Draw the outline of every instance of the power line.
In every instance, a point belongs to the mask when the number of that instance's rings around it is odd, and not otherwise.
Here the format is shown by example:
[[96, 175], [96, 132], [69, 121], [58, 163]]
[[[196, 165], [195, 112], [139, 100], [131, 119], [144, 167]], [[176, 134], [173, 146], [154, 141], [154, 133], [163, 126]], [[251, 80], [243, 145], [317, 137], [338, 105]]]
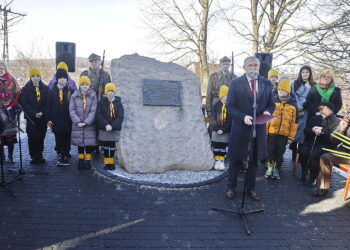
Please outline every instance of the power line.
[[[8, 65], [9, 59], [8, 32], [9, 23], [14, 21], [15, 19], [26, 16], [26, 14], [12, 11], [11, 9], [12, 8], [7, 6], [10, 4], [7, 4], [7, 5], [3, 7], [0, 4], [0, 14], [3, 15], [2, 31], [3, 37], [3, 51], [2, 58], [5, 63], [5, 60]], [[9, 14], [13, 15], [9, 18]]]

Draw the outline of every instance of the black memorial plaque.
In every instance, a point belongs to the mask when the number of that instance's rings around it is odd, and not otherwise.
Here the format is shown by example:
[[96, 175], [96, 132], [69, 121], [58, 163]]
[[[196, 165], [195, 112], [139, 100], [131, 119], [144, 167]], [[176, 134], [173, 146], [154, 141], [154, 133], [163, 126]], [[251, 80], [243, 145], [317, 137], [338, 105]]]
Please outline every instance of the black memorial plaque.
[[159, 80], [153, 80], [145, 79], [143, 82], [143, 105], [162, 106], [174, 106], [178, 107], [182, 106], [181, 97], [181, 87], [182, 89], [181, 81]]

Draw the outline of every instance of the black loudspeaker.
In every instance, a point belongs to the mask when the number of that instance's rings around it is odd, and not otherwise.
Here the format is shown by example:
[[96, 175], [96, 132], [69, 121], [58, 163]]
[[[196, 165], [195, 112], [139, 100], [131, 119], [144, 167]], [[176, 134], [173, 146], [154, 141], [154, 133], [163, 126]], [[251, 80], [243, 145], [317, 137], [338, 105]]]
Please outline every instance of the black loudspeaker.
[[56, 42], [56, 66], [57, 68], [57, 64], [61, 62], [65, 62], [67, 64], [68, 68], [68, 72], [75, 72], [75, 63], [76, 51], [76, 47], [75, 43], [65, 42]]
[[272, 64], [273, 54], [271, 53], [256, 53], [255, 55], [260, 61], [260, 66], [259, 75], [260, 75], [266, 78], [268, 77], [268, 71], [272, 68]]

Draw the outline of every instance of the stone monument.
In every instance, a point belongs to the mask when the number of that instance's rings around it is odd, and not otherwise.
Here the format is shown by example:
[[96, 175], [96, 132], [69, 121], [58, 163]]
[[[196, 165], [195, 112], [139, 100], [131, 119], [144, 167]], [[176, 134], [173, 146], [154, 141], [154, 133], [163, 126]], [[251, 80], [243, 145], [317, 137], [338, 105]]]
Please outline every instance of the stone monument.
[[213, 155], [211, 150], [209, 137], [201, 108], [201, 99], [199, 79], [195, 74], [183, 67], [173, 63], [164, 63], [154, 59], [133, 54], [122, 56], [121, 58], [112, 60], [111, 66], [112, 80], [117, 86], [117, 95], [121, 97], [125, 112], [125, 116], [118, 147], [118, 156], [120, 164], [130, 173], [161, 173], [171, 170], [182, 170], [199, 171], [210, 170], [214, 163]]

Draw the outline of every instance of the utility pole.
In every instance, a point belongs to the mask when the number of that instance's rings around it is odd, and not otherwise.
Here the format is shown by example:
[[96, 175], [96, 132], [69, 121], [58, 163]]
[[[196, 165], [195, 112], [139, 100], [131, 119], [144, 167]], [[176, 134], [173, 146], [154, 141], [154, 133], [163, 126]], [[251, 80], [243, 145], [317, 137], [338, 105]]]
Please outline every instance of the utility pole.
[[26, 16], [26, 14], [16, 12], [12, 11], [10, 7], [8, 6], [14, 1], [11, 1], [11, 2], [3, 7], [0, 4], [0, 15], [4, 16], [3, 17], [2, 29], [3, 41], [3, 48], [2, 59], [8, 66], [9, 60], [9, 50], [8, 35], [9, 29], [8, 31], [9, 23], [10, 23], [14, 21], [15, 19]]

